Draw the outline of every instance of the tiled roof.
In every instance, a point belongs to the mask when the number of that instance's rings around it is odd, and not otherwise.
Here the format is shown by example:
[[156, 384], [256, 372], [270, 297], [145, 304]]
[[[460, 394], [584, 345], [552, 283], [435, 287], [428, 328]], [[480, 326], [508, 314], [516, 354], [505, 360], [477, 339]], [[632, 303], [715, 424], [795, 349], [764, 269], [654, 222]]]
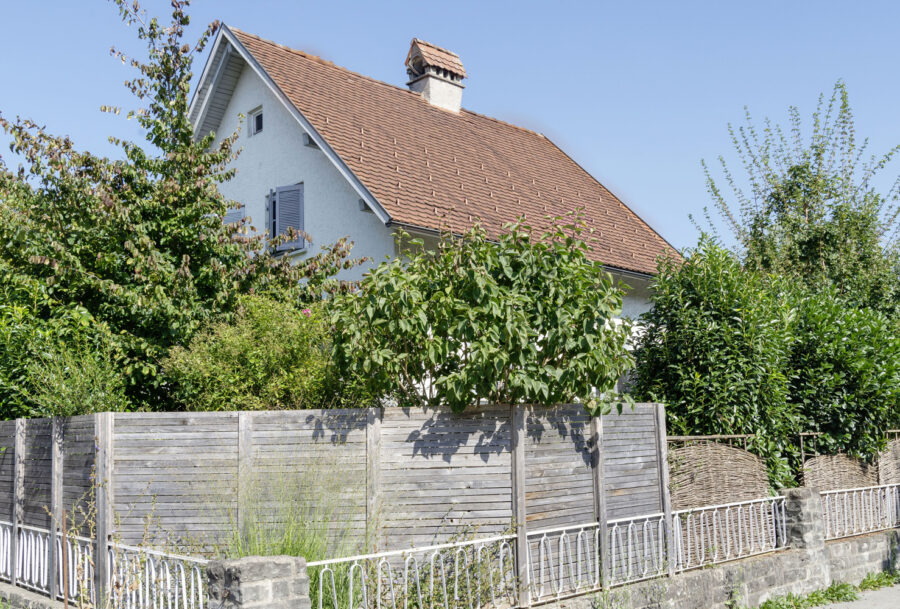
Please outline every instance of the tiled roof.
[[394, 223], [413, 228], [448, 230], [462, 233], [478, 221], [491, 234], [499, 234], [503, 225], [523, 216], [536, 229], [546, 225], [547, 216], [558, 216], [583, 207], [588, 225], [594, 230], [593, 257], [612, 267], [650, 274], [655, 273], [657, 256], [667, 252], [678, 255], [668, 243], [602, 185], [543, 135], [463, 109], [457, 114], [434, 107], [416, 93], [351, 72], [319, 58], [231, 28], [234, 35], [294, 105], [301, 112], [390, 215]]
[[426, 64], [435, 66], [457, 74], [462, 77], [466, 77], [467, 75], [460, 58], [457, 54], [422, 40], [414, 38], [406, 61], [409, 62], [414, 49], [418, 48], [419, 52]]

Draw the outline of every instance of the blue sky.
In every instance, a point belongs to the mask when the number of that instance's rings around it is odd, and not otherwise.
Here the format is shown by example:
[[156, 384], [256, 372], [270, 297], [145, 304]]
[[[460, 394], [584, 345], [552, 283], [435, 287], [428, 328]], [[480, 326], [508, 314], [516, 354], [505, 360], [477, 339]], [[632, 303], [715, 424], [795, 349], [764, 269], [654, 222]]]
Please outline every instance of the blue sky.
[[[464, 107], [545, 133], [679, 248], [694, 245], [698, 236], [687, 215], [700, 213], [708, 202], [700, 160], [732, 155], [726, 123], [742, 121], [745, 104], [756, 117], [784, 121], [788, 105], [797, 105], [806, 116], [814, 109], [819, 92], [829, 92], [839, 77], [848, 83], [859, 135], [870, 136], [872, 151], [883, 151], [900, 141], [900, 48], [896, 36], [900, 3], [790, 0], [742, 2], [707, 1], [611, 2], [398, 2], [394, 1], [340, 2], [197, 0], [192, 9], [194, 30], [214, 19], [321, 56], [356, 71], [400, 86], [405, 83], [403, 60], [414, 35], [458, 52], [469, 72]], [[108, 56], [111, 44], [139, 52], [133, 33], [121, 24], [115, 7], [101, 0], [37, 0], [29, 2], [3, 2], [0, 23], [0, 108], [5, 116], [25, 115], [47, 126], [51, 132], [70, 135], [78, 146], [106, 154], [116, 153], [105, 141], [108, 134], [136, 137], [136, 130], [122, 118], [99, 113], [100, 104], [136, 106], [121, 84], [132, 72]], [[152, 12], [165, 16], [168, 4], [155, 0], [144, 4]], [[0, 154], [12, 165], [6, 140], [0, 135]]]

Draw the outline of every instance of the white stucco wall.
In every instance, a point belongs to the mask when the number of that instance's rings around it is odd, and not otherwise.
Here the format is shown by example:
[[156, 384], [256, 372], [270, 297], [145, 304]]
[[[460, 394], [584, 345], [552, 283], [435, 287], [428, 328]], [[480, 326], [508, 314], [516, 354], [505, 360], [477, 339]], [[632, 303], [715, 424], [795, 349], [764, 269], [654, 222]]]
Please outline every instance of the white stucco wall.
[[245, 204], [244, 214], [252, 219], [252, 225], [259, 231], [264, 230], [266, 219], [266, 196], [270, 189], [304, 182], [305, 229], [314, 242], [303, 255], [317, 253], [322, 245], [328, 245], [347, 235], [354, 241], [353, 257], [368, 257], [373, 260], [364, 266], [341, 272], [340, 279], [358, 280], [367, 269], [395, 253], [392, 231], [373, 214], [359, 210], [358, 194], [319, 149], [303, 145], [303, 129], [251, 68], [245, 67], [237, 84], [217, 133], [220, 137], [230, 135], [239, 125], [239, 116], [262, 106], [265, 125], [262, 132], [251, 136], [245, 123], [236, 144], [242, 151], [232, 165], [236, 170], [235, 178], [221, 186], [222, 193], [228, 198]]
[[629, 287], [623, 299], [623, 317], [630, 319], [635, 320], [642, 314], [650, 310], [651, 306], [649, 300], [651, 279], [621, 273], [611, 272], [615, 281], [620, 281]]

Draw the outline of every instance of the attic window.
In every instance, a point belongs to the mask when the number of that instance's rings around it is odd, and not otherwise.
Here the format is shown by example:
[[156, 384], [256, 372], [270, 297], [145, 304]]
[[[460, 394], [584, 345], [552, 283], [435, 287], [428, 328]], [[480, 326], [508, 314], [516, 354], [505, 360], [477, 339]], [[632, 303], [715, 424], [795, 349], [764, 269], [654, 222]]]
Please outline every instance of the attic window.
[[250, 135], [255, 135], [259, 133], [263, 130], [263, 112], [261, 107], [249, 113]]

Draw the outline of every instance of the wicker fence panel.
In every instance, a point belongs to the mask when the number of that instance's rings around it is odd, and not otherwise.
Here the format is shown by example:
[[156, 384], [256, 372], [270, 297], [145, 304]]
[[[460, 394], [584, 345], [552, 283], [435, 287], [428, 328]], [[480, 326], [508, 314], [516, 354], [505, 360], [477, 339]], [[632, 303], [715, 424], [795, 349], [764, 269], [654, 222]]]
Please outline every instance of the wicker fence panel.
[[829, 490], [875, 486], [879, 481], [878, 468], [874, 465], [867, 464], [862, 460], [839, 454], [840, 455], [819, 455], [806, 460], [803, 467], [803, 486], [815, 488], [821, 491]]
[[710, 441], [692, 443], [669, 450], [670, 482], [673, 509], [678, 510], [754, 499], [768, 495], [769, 485], [765, 465], [759, 457], [743, 449]]
[[887, 445], [884, 451], [880, 453], [878, 461], [878, 483], [881, 485], [894, 484], [900, 484], [900, 439], [892, 439]]

